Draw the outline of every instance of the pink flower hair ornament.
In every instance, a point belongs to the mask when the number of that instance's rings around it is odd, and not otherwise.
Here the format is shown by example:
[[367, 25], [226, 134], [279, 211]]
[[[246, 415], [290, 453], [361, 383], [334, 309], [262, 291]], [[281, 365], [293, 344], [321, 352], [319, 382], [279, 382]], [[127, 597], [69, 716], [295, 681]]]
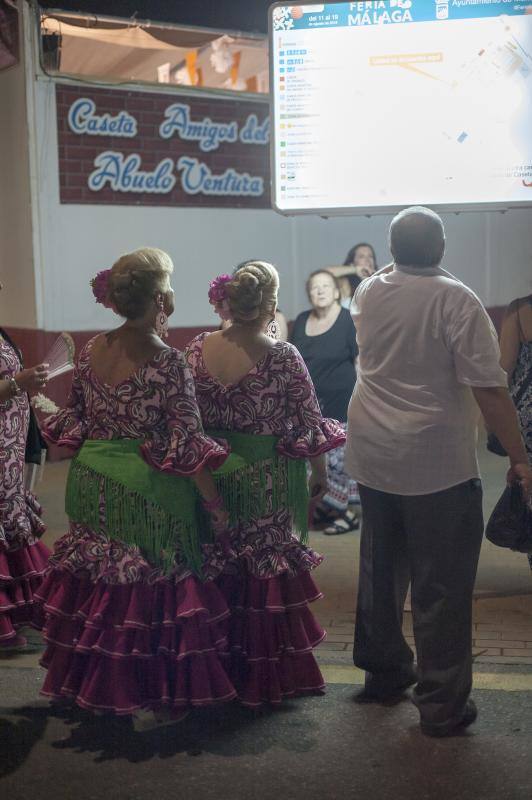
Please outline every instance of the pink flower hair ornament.
[[224, 321], [231, 319], [231, 314], [225, 285], [232, 280], [232, 276], [227, 274], [223, 274], [218, 276], [210, 282], [208, 295], [210, 304], [213, 305], [215, 311]]
[[107, 308], [113, 308], [112, 304], [108, 300], [109, 279], [111, 274], [111, 268], [98, 272], [96, 276], [90, 280], [90, 283], [96, 302], [101, 304]]

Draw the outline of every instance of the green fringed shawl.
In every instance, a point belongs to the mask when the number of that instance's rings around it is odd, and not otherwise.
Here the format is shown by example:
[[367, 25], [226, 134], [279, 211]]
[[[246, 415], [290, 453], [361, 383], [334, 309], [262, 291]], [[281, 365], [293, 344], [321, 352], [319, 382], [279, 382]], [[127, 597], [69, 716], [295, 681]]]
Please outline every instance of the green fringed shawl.
[[[175, 551], [177, 546], [185, 562], [196, 574], [201, 574], [201, 544], [214, 541], [209, 518], [202, 506], [200, 496], [192, 480], [153, 469], [141, 456], [140, 450], [143, 440], [87, 440], [72, 462], [67, 483], [65, 509], [70, 519], [98, 530], [103, 527], [107, 536], [140, 547], [149, 561], [168, 573], [174, 565]], [[231, 454], [213, 476], [230, 518], [231, 525], [283, 509], [290, 511], [294, 525], [304, 543], [307, 539], [308, 496], [305, 461], [279, 455], [276, 450], [277, 437], [245, 434], [228, 431], [207, 431], [211, 437], [226, 439], [231, 444]], [[267, 496], [268, 485], [273, 494], [269, 505]]]

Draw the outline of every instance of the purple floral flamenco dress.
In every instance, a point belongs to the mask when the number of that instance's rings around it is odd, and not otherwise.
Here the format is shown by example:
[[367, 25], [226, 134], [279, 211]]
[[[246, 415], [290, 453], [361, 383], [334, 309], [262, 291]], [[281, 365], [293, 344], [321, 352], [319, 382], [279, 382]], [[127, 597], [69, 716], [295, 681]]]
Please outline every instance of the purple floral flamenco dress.
[[[42, 625], [47, 646], [41, 664], [48, 670], [42, 693], [51, 698], [71, 697], [82, 707], [128, 715], [136, 710], [165, 707], [175, 710], [233, 699], [237, 695], [221, 661], [226, 652], [229, 609], [222, 593], [213, 580], [202, 580], [188, 567], [177, 541], [171, 555], [172, 569], [164, 571], [135, 542], [135, 536], [145, 522], [143, 506], [133, 508], [130, 515], [122, 508], [123, 536], [116, 524], [110, 533], [104, 521], [112, 519], [105, 504], [115, 501], [103, 477], [99, 489], [93, 497], [96, 519], [89, 524], [71, 520], [68, 533], [57, 542], [38, 598], [42, 606]], [[129, 378], [112, 387], [100, 380], [92, 369], [90, 359], [92, 339], [80, 354], [67, 407], [45, 421], [44, 433], [49, 442], [80, 451], [73, 463], [91, 446], [122, 445], [141, 440], [139, 461], [158, 479], [163, 472], [171, 486], [184, 483], [174, 476], [190, 477], [203, 467], [216, 468], [226, 460], [228, 448], [204, 435], [195, 398], [194, 385], [182, 354], [171, 348], [161, 351]]]
[[[18, 628], [32, 621], [34, 594], [41, 582], [48, 560], [48, 549], [38, 539], [46, 529], [40, 518], [41, 509], [33, 494], [24, 489], [24, 465], [26, 441], [29, 419], [29, 402], [27, 394], [23, 393], [13, 398], [0, 402], [0, 643], [6, 647], [16, 640]], [[0, 380], [14, 377], [21, 368], [20, 360], [14, 349], [0, 335]]]
[[[304, 545], [293, 533], [294, 522], [289, 508], [275, 507], [267, 480], [267, 504], [260, 512], [231, 527], [230, 551], [220, 573], [215, 579], [231, 611], [229, 631], [229, 659], [227, 670], [242, 703], [253, 707], [265, 703], [280, 703], [283, 697], [324, 691], [324, 680], [311, 651], [326, 635], [309, 609], [309, 603], [322, 596], [310, 573], [321, 563], [322, 557]], [[346, 433], [336, 421], [322, 417], [309, 373], [297, 349], [289, 343], [279, 341], [237, 384], [223, 385], [207, 371], [203, 358], [203, 343], [207, 333], [192, 340], [187, 350], [187, 358], [196, 386], [196, 396], [205, 429], [253, 435], [258, 443], [261, 437], [277, 437], [275, 447], [278, 454], [290, 460], [300, 460], [304, 471], [304, 460], [324, 453], [344, 443]], [[268, 473], [268, 463], [262, 467]]]

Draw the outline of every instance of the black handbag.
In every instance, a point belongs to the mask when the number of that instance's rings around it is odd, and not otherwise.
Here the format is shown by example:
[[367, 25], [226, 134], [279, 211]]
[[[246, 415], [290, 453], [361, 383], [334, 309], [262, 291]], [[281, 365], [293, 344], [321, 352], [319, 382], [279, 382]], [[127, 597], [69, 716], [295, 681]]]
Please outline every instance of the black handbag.
[[532, 511], [523, 496], [521, 488], [517, 482], [509, 486], [507, 486], [496, 505], [488, 521], [485, 532], [488, 540], [498, 546], [508, 548], [523, 553], [532, 552]]

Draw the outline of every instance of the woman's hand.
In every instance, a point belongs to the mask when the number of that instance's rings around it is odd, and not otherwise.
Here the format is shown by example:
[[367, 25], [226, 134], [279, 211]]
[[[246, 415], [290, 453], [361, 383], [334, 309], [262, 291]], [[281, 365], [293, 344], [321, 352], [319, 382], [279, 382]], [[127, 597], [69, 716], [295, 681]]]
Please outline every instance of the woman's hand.
[[15, 375], [15, 380], [20, 389], [30, 394], [42, 390], [48, 381], [48, 364], [41, 364], [32, 368], [23, 370]]
[[227, 530], [229, 523], [229, 514], [226, 510], [222, 508], [211, 512], [210, 514], [213, 528], [216, 536], [217, 536]]
[[508, 484], [519, 483], [525, 500], [528, 503], [532, 498], [532, 469], [528, 463], [516, 463], [511, 465], [507, 475], [507, 480]]

